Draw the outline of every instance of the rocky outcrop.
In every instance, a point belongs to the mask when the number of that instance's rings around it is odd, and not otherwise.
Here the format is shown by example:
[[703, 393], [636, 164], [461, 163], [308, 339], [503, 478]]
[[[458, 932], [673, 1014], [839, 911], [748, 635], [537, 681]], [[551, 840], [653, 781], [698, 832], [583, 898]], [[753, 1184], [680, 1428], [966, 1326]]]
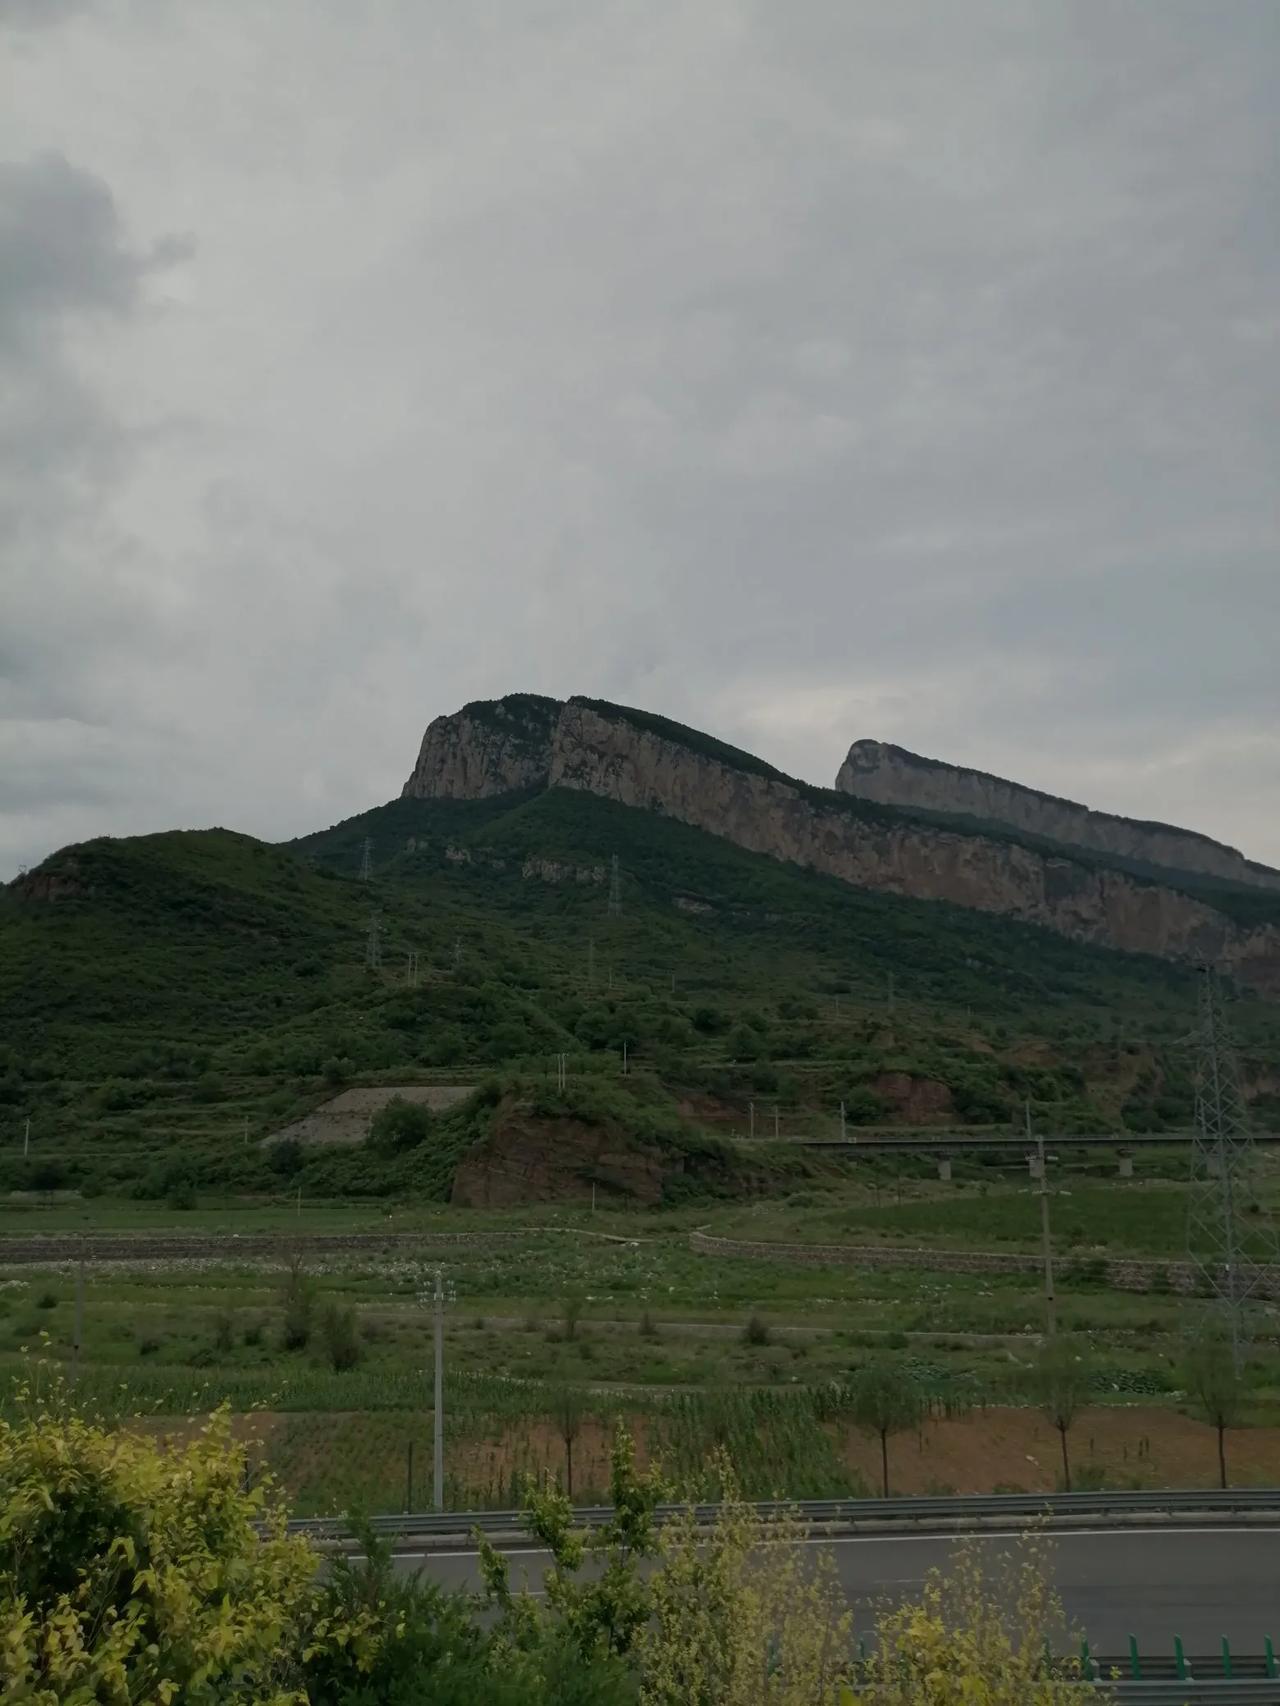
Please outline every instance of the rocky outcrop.
[[512, 694], [498, 701], [475, 701], [456, 713], [434, 719], [426, 729], [415, 767], [401, 794], [406, 797], [476, 799], [545, 784], [550, 738], [560, 707], [558, 701], [534, 695]]
[[455, 1174], [451, 1201], [456, 1205], [475, 1208], [499, 1208], [541, 1202], [592, 1201], [593, 1185], [605, 1199], [619, 1198], [651, 1205], [661, 1201], [664, 1177], [683, 1168], [679, 1158], [577, 1118], [538, 1119], [515, 1110], [496, 1125], [492, 1133], [462, 1159]]
[[1280, 872], [1246, 859], [1239, 851], [1195, 832], [1113, 815], [978, 771], [925, 758], [894, 745], [865, 739], [854, 742], [836, 777], [836, 791], [889, 806], [955, 815], [1006, 826], [1040, 838], [1175, 872], [1193, 873], [1257, 887], [1280, 890]]
[[[1175, 959], [1221, 964], [1261, 990], [1280, 993], [1280, 924], [1242, 926], [1203, 899], [1167, 885], [969, 828], [933, 824], [886, 806], [794, 781], [745, 755], [661, 719], [577, 698], [529, 722], [519, 753], [490, 731], [511, 721], [488, 716], [477, 726], [473, 708], [433, 724], [422, 749], [439, 767], [419, 764], [405, 791], [425, 796], [479, 797], [540, 780], [548, 787], [586, 791], [628, 806], [658, 812], [757, 852], [865, 888], [999, 914], [1098, 945]], [[453, 725], [448, 735], [431, 736], [445, 724]], [[545, 731], [539, 746], [533, 724]]]

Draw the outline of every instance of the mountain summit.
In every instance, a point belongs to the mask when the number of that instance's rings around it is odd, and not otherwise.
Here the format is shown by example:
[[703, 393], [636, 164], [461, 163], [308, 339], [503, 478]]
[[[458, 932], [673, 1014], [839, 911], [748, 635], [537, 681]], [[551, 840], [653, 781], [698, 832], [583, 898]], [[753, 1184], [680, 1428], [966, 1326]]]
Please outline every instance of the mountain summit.
[[856, 742], [833, 790], [792, 779], [749, 753], [650, 713], [583, 697], [563, 701], [517, 693], [499, 700], [475, 702], [430, 723], [403, 795], [408, 798], [473, 800], [524, 790], [573, 789], [676, 819], [757, 852], [867, 888], [1001, 914], [1111, 948], [1194, 962], [1217, 961], [1257, 988], [1280, 993], [1280, 896], [1258, 891], [1280, 883], [1280, 876], [1203, 836], [1096, 813], [981, 774], [940, 766], [878, 743]]

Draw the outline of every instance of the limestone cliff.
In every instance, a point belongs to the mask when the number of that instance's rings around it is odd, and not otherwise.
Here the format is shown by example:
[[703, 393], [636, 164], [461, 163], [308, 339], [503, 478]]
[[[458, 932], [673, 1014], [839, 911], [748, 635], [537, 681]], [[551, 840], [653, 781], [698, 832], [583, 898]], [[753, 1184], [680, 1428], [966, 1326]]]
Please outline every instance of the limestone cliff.
[[475, 797], [535, 784], [586, 791], [632, 807], [658, 812], [747, 848], [872, 890], [947, 902], [1036, 924], [1099, 945], [1170, 958], [1223, 963], [1256, 987], [1280, 993], [1280, 925], [1241, 926], [1205, 899], [1098, 864], [1047, 853], [993, 833], [935, 825], [888, 806], [798, 782], [740, 752], [659, 718], [576, 698], [560, 706], [540, 700], [536, 728], [526, 725], [519, 748], [494, 736], [490, 712], [478, 729], [467, 711], [432, 724], [406, 794]]
[[545, 784], [551, 734], [560, 705], [557, 701], [535, 695], [513, 694], [496, 701], [475, 701], [458, 712], [435, 718], [426, 729], [414, 769], [401, 795], [422, 798], [480, 798]]
[[894, 745], [865, 739], [853, 743], [835, 781], [837, 791], [880, 804], [962, 816], [1006, 826], [1048, 840], [1176, 872], [1193, 873], [1257, 887], [1280, 890], [1280, 872], [1246, 859], [1239, 851], [1200, 834], [1158, 823], [1135, 820], [1095, 810], [986, 773], [925, 758]]

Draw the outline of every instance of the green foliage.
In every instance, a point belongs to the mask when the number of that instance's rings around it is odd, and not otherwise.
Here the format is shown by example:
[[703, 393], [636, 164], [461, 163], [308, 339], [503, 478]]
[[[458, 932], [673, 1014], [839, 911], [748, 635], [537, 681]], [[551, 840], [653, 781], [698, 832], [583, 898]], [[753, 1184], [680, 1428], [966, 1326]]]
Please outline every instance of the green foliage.
[[286, 1351], [298, 1351], [306, 1348], [310, 1341], [315, 1307], [315, 1284], [306, 1271], [302, 1255], [295, 1253], [290, 1259], [288, 1272], [282, 1288], [282, 1309], [281, 1346]]
[[334, 1372], [339, 1373], [355, 1368], [361, 1358], [361, 1346], [354, 1310], [331, 1302], [324, 1310], [321, 1320], [321, 1332], [326, 1358]]
[[891, 1435], [918, 1426], [926, 1413], [925, 1397], [918, 1383], [900, 1363], [877, 1359], [854, 1371], [847, 1385], [845, 1399], [850, 1417], [858, 1427], [879, 1436], [882, 1456], [882, 1495], [887, 1498], [889, 1493], [888, 1441]]
[[1220, 1484], [1224, 1489], [1228, 1484], [1225, 1451], [1225, 1430], [1239, 1424], [1245, 1404], [1246, 1386], [1230, 1337], [1219, 1324], [1212, 1323], [1203, 1328], [1192, 1342], [1187, 1353], [1185, 1371], [1186, 1389], [1209, 1424], [1217, 1431]]
[[97, 1700], [142, 1700], [198, 1706], [234, 1701], [280, 1706], [290, 1699], [296, 1634], [305, 1618], [317, 1559], [304, 1542], [285, 1537], [282, 1514], [263, 1483], [245, 1492], [243, 1455], [231, 1442], [227, 1417], [221, 1414], [193, 1443], [161, 1452], [152, 1440], [108, 1433], [86, 1421], [36, 1406], [16, 1424], [0, 1420], [0, 1648], [6, 1698], [36, 1706], [81, 1706]]
[[415, 1148], [429, 1139], [433, 1128], [433, 1115], [428, 1107], [396, 1096], [375, 1113], [370, 1124], [369, 1141], [374, 1147], [394, 1154], [409, 1149]]

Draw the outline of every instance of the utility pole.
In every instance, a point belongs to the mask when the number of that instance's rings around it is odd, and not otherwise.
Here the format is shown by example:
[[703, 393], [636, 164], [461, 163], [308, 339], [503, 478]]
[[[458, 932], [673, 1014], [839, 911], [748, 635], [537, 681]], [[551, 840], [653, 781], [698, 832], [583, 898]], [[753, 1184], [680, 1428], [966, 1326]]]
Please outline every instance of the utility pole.
[[[1045, 1149], [1043, 1132], [1036, 1132], [1036, 1140], [1039, 1171], [1039, 1189], [1047, 1337], [1052, 1338], [1056, 1333], [1056, 1305], [1050, 1223], [1050, 1212]], [[1025, 1106], [1027, 1139], [1032, 1137], [1032, 1121], [1031, 1104], [1029, 1098]]]
[[444, 1304], [443, 1271], [438, 1266], [435, 1275], [434, 1300], [434, 1407], [433, 1424], [434, 1444], [433, 1467], [433, 1502], [435, 1511], [444, 1511], [443, 1406], [443, 1316]]
[[83, 1336], [85, 1292], [85, 1260], [82, 1252], [77, 1264], [72, 1355], [71, 1384], [75, 1385], [78, 1378]]
[[418, 964], [418, 953], [416, 949], [408, 950], [406, 978], [410, 987], [417, 988], [419, 979]]
[[628, 1046], [627, 1041], [624, 1037], [622, 1044], [622, 1075], [627, 1076], [629, 1071], [628, 1062]]
[[31, 1120], [28, 1116], [25, 1122], [23, 1156], [25, 1160], [29, 1153]]
[[840, 1131], [840, 1137], [842, 1142], [846, 1141], [847, 1136], [846, 1117], [846, 1105], [844, 1100], [841, 1100], [839, 1107]]
[[248, 1127], [249, 1125], [247, 1112], [243, 1117], [243, 1144], [246, 1149], [249, 1143], [249, 1136]]
[[567, 1056], [564, 1052], [557, 1055], [557, 1086], [560, 1091], [565, 1091], [567, 1080]]
[[754, 1099], [749, 1100], [749, 1136], [754, 1138], [755, 1132], [755, 1112]]
[[453, 952], [453, 961], [455, 968], [461, 964], [462, 958], [462, 945], [460, 936], [455, 936]]
[[776, 1141], [779, 1136], [779, 1106], [775, 1102], [774, 1115], [774, 1137]]
[[446, 1284], [443, 1267], [436, 1266], [433, 1283], [429, 1288], [423, 1276], [418, 1288], [417, 1299], [419, 1306], [433, 1308], [434, 1346], [433, 1421], [433, 1508], [441, 1512], [444, 1507], [444, 1311], [446, 1303], [454, 1301], [455, 1293], [451, 1284]]

